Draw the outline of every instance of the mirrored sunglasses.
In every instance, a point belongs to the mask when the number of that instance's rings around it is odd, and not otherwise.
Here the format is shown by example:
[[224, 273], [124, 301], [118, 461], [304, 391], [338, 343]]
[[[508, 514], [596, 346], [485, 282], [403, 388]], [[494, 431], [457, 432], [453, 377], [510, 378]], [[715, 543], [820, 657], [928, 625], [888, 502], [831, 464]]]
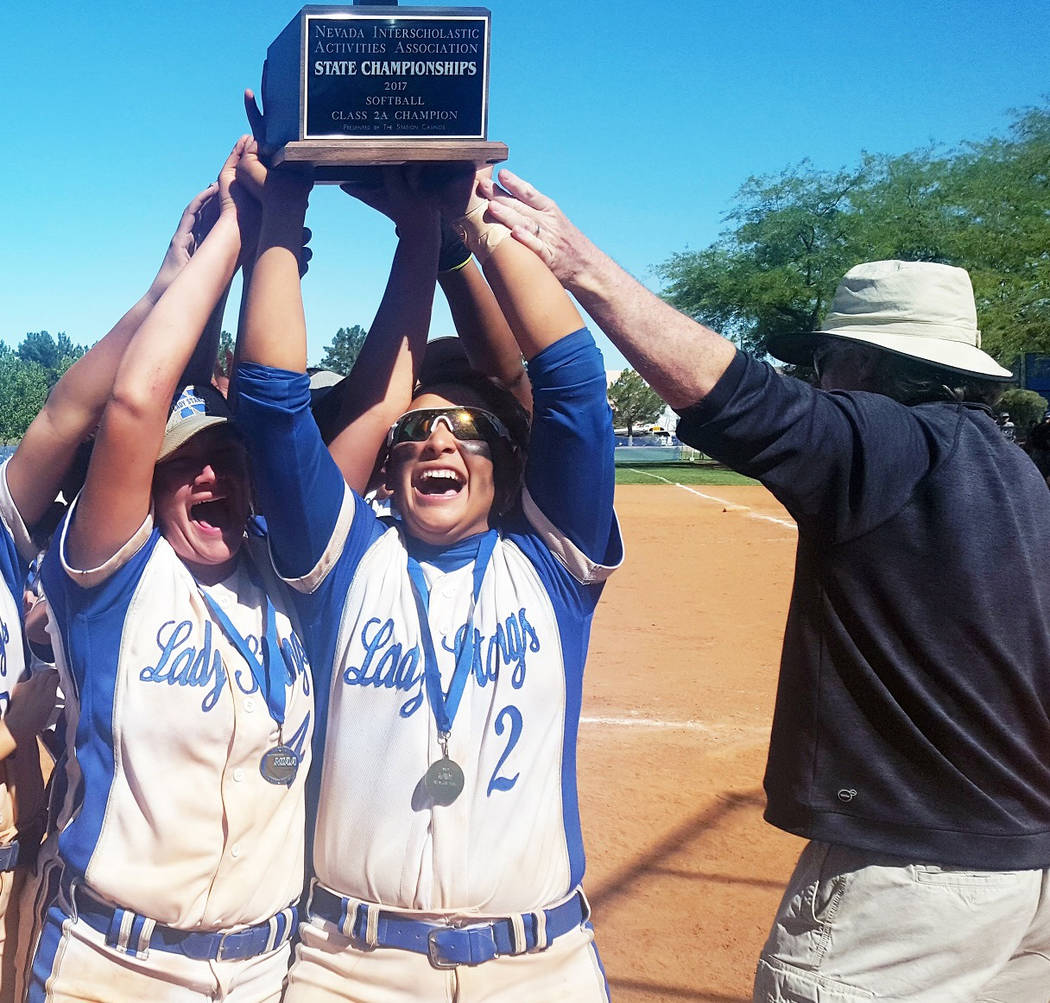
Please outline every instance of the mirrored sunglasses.
[[423, 442], [429, 437], [438, 423], [443, 422], [456, 439], [462, 441], [484, 441], [492, 443], [502, 438], [512, 442], [509, 430], [497, 416], [483, 409], [468, 407], [459, 407], [450, 409], [422, 409], [406, 412], [390, 428], [387, 437], [387, 448], [406, 442]]

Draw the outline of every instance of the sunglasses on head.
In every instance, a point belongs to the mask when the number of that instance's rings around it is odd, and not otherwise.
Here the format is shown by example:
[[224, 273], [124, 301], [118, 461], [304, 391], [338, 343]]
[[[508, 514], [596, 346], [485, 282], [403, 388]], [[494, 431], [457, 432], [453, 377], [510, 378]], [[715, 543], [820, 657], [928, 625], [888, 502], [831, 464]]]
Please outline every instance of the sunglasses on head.
[[425, 441], [432, 433], [438, 423], [443, 422], [456, 439], [462, 441], [482, 441], [493, 443], [502, 438], [512, 442], [510, 432], [497, 416], [483, 409], [470, 407], [422, 409], [405, 412], [391, 427], [387, 436], [387, 447], [391, 448], [401, 443]]

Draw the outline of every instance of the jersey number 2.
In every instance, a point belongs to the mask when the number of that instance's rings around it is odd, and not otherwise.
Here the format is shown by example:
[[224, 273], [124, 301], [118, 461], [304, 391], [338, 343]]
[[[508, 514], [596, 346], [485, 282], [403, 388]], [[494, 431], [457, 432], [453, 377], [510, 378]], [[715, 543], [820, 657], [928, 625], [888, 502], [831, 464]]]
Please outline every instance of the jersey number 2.
[[498, 714], [494, 726], [497, 736], [502, 735], [507, 727], [506, 721], [509, 721], [510, 731], [506, 746], [494, 770], [487, 789], [487, 796], [491, 796], [493, 790], [504, 791], [510, 790], [515, 784], [520, 774], [516, 772], [513, 777], [502, 777], [498, 775], [502, 766], [516, 745], [520, 737], [523, 722], [521, 712], [514, 705], [507, 705]]

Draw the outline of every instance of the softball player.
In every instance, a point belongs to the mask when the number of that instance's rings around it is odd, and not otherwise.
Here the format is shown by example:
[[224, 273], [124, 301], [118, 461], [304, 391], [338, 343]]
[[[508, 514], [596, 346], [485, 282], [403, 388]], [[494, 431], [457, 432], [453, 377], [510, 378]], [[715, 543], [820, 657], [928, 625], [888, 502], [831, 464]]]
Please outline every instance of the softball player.
[[[613, 512], [612, 435], [602, 359], [556, 280], [535, 257], [482, 224], [470, 230], [473, 247], [488, 259], [484, 270], [529, 362], [536, 407], [522, 494], [519, 483], [523, 436], [513, 400], [486, 381], [424, 387], [389, 431], [385, 479], [401, 518], [396, 527], [384, 522], [345, 484], [310, 419], [297, 274], [286, 246], [302, 224], [305, 196], [269, 179], [262, 242], [249, 299], [238, 387], [279, 571], [294, 588], [312, 663], [328, 675], [318, 681], [319, 748], [323, 749], [313, 850], [315, 879], [286, 1000], [607, 999], [581, 885], [584, 862], [575, 786], [575, 744], [590, 619], [603, 582], [622, 554]], [[436, 264], [437, 222], [426, 232], [427, 205], [404, 219], [432, 249], [430, 277]], [[399, 404], [407, 390], [394, 383], [385, 400]]]
[[[0, 726], [0, 757], [3, 761], [0, 785], [0, 941], [3, 951], [0, 1000], [22, 997], [15, 984], [20, 978], [34, 911], [27, 907], [7, 910], [7, 903], [18, 900], [21, 883], [32, 866], [44, 822], [43, 787], [35, 734], [53, 709], [56, 674], [43, 671], [11, 691], [24, 673], [20, 623], [21, 600], [27, 561], [37, 556], [37, 545], [29, 536], [47, 516], [60, 486], [69, 491], [65, 481], [80, 443], [96, 427], [112, 387], [114, 374], [131, 336], [192, 255], [205, 209], [218, 187], [213, 184], [194, 198], [182, 214], [159, 269], [146, 293], [91, 350], [72, 366], [54, 388], [9, 461], [0, 470], [0, 707], [4, 708], [6, 731]], [[16, 806], [11, 797], [7, 780], [19, 795]]]
[[223, 399], [212, 387], [184, 387], [169, 412], [168, 405], [199, 334], [233, 274], [240, 249], [239, 212], [231, 187], [243, 141], [228, 158], [219, 179], [220, 214], [203, 243], [149, 315], [124, 354], [100, 428], [85, 484], [42, 568], [56, 656], [66, 694], [70, 754], [63, 767], [66, 796], [58, 811], [58, 862], [46, 875], [52, 896], [35, 950], [28, 1000], [64, 999], [277, 1001], [282, 991], [303, 871], [304, 787], [310, 760], [312, 689], [306, 661], [265, 556], [265, 540], [244, 535], [251, 497], [246, 455], [230, 426]]
[[27, 563], [35, 550], [5, 477], [10, 461], [0, 467], [0, 709], [4, 716], [0, 723], [0, 948], [3, 952], [3, 965], [0, 969], [0, 1000], [14, 1000], [15, 962], [19, 932], [18, 900], [22, 890], [27, 868], [31, 867], [42, 832], [43, 790], [36, 736], [44, 726], [54, 705], [56, 676], [52, 670], [26, 679], [27, 660], [22, 628], [22, 593]]

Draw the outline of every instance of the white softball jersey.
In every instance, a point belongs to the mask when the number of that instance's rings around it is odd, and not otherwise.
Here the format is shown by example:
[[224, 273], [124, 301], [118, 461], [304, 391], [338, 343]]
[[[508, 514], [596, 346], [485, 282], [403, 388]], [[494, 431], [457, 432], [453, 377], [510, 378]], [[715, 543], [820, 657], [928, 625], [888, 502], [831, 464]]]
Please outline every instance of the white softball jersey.
[[67, 705], [67, 757], [61, 762], [63, 801], [58, 810], [59, 852], [66, 869], [100, 898], [168, 926], [184, 929], [229, 929], [262, 922], [298, 900], [302, 886], [304, 854], [304, 789], [311, 751], [313, 693], [309, 665], [259, 538], [247, 537], [236, 569], [224, 582], [204, 589], [240, 632], [254, 655], [262, 650], [268, 594], [285, 663], [279, 679], [284, 685], [283, 743], [296, 749], [304, 761], [291, 784], [272, 784], [261, 774], [261, 758], [279, 742], [279, 731], [259, 681], [210, 610], [193, 576], [153, 525], [152, 515], [121, 551], [99, 568], [82, 572], [71, 567], [64, 556], [69, 519], [43, 564], [42, 578], [52, 615], [50, 628]]
[[[427, 546], [376, 515], [342, 480], [321, 443], [292, 374], [246, 364], [240, 369], [240, 414], [254, 435], [253, 458], [278, 567], [287, 572], [296, 553], [301, 574], [288, 576], [318, 683], [318, 748], [324, 752], [311, 797], [318, 801], [312, 860], [318, 881], [338, 895], [408, 910], [504, 915], [556, 903], [580, 883], [585, 866], [577, 802], [575, 749], [590, 621], [604, 581], [623, 556], [612, 506], [612, 439], [602, 360], [586, 330], [563, 339], [529, 364], [537, 400], [523, 502], [501, 520], [474, 605], [474, 562], [485, 533], [446, 548]], [[448, 805], [432, 803], [423, 776], [443, 755], [425, 676], [425, 629], [433, 642], [443, 693], [447, 693], [465, 641], [472, 649], [466, 684], [448, 739], [448, 755], [464, 772], [464, 790]], [[424, 627], [409, 572], [410, 558], [419, 562], [430, 594]]]
[[[27, 667], [26, 650], [23, 631], [22, 601], [28, 564], [36, 554], [36, 549], [10, 494], [6, 477], [8, 460], [0, 466], [0, 718], [6, 711], [14, 685], [22, 679]], [[6, 769], [0, 763], [0, 846], [8, 843], [17, 835], [12, 800], [8, 789]]]
[[[429, 806], [421, 783], [429, 765], [442, 757], [424, 679], [424, 656], [415, 597], [406, 567], [409, 554], [400, 528], [392, 526], [368, 543], [342, 604], [335, 638], [314, 849], [316, 877], [339, 894], [407, 909], [500, 914], [558, 899], [582, 879], [583, 861], [575, 783], [575, 744], [589, 605], [584, 585], [562, 581], [548, 551], [524, 534], [500, 536], [486, 571], [473, 617], [473, 656], [468, 682], [449, 737], [448, 756], [465, 771], [465, 791], [449, 806]], [[430, 589], [429, 620], [444, 691], [448, 691], [471, 605], [474, 563], [438, 558], [421, 562]], [[333, 536], [332, 549], [352, 564], [353, 537], [371, 536], [383, 528], [362, 503], [347, 499], [353, 518], [347, 536]], [[340, 591], [336, 574], [329, 589], [313, 575], [294, 583], [324, 603]], [[609, 568], [589, 568], [589, 585], [604, 579]]]

